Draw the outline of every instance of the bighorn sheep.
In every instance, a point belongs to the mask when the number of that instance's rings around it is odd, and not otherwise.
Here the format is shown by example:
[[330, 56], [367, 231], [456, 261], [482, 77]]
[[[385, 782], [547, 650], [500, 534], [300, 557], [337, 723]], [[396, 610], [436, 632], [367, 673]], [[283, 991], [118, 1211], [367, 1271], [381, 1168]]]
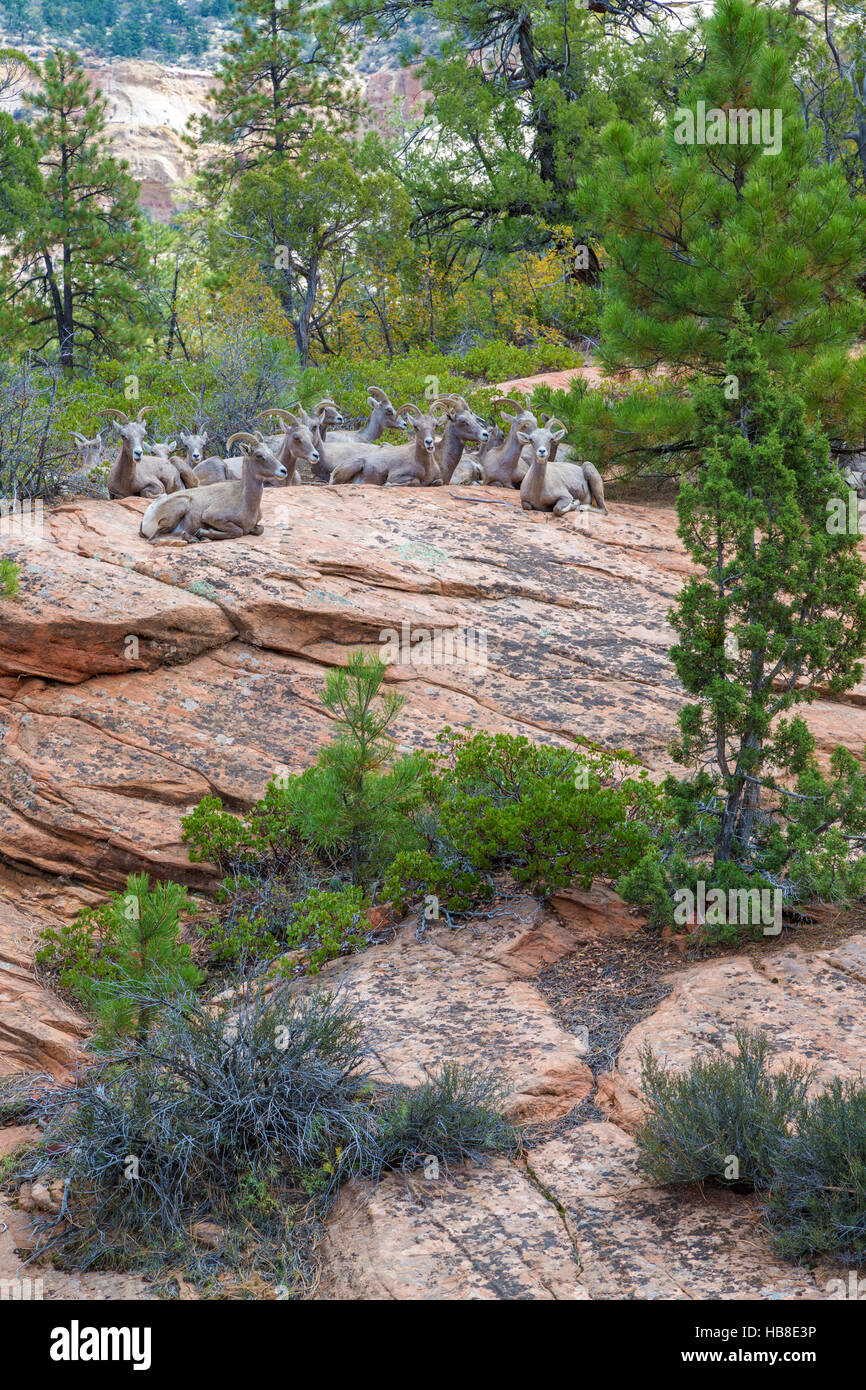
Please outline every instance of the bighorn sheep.
[[397, 414], [409, 417], [415, 441], [401, 446], [388, 445], [378, 447], [374, 453], [337, 464], [331, 475], [331, 483], [338, 484], [355, 482], [397, 486], [429, 486], [441, 484], [441, 477], [436, 457], [436, 428], [441, 422], [434, 414], [432, 408], [425, 414], [413, 403], [406, 403]]
[[154, 408], [145, 406], [140, 409], [135, 420], [130, 420], [123, 412], [111, 409], [102, 412], [114, 416], [114, 428], [121, 436], [121, 452], [108, 474], [107, 485], [110, 498], [120, 498], [137, 495], [154, 498], [164, 492], [177, 492], [185, 486], [194, 487], [198, 481], [193, 473], [185, 468], [181, 469], [162, 455], [145, 455], [143, 449], [147, 427], [143, 416]]
[[152, 543], [163, 537], [178, 536], [186, 541], [231, 539], [244, 535], [262, 535], [261, 508], [263, 486], [269, 480], [284, 481], [288, 471], [259, 435], [240, 431], [228, 440], [228, 447], [238, 440], [243, 456], [243, 477], [156, 498], [148, 507], [141, 521], [141, 534]]
[[257, 422], [274, 415], [284, 421], [288, 427], [282, 438], [282, 443], [277, 451], [280, 461], [287, 469], [287, 482], [278, 485], [300, 485], [302, 481], [298, 464], [299, 460], [306, 460], [314, 467], [319, 461], [320, 455], [309, 426], [305, 424], [291, 411], [274, 408], [263, 412], [257, 418]]
[[518, 431], [517, 437], [521, 444], [531, 444], [533, 453], [532, 462], [520, 486], [521, 505], [526, 510], [552, 510], [555, 515], [562, 515], [578, 504], [579, 509], [588, 509], [591, 498], [603, 512], [607, 514], [601, 477], [594, 465], [589, 462], [579, 464], [567, 462], [551, 464], [551, 449], [566, 433], [564, 426], [554, 417], [550, 417], [545, 426], [533, 429], [523, 428]]
[[[528, 468], [523, 462], [524, 445], [519, 436], [521, 430], [537, 429], [538, 421], [532, 412], [509, 398], [501, 398], [493, 402], [493, 408], [499, 407], [503, 418], [508, 421], [510, 426], [507, 438], [499, 448], [488, 448], [485, 452], [482, 464], [483, 480], [486, 485], [506, 487], [519, 487]], [[510, 414], [501, 407], [511, 406], [515, 412]]]
[[103, 458], [104, 443], [101, 430], [91, 439], [73, 431], [73, 436], [77, 453], [81, 456], [81, 472], [87, 474], [101, 465]]
[[482, 483], [484, 459], [491, 450], [499, 449], [505, 442], [505, 434], [498, 424], [494, 423], [487, 426], [489, 435], [488, 440], [481, 443], [476, 453], [472, 455], [464, 454], [451, 476], [451, 485]]
[[[290, 409], [312, 432], [319, 426], [326, 432], [329, 427], [339, 426], [344, 423], [344, 417], [336, 403], [330, 398], [326, 398], [316, 403], [311, 412], [307, 412], [300, 402], [296, 402]], [[279, 454], [284, 438], [282, 434], [265, 436], [265, 440], [274, 452]]]
[[365, 425], [357, 430], [333, 430], [329, 437], [332, 445], [347, 443], [358, 443], [367, 444], [376, 442], [387, 428], [405, 428], [386, 393], [378, 387], [370, 387], [368, 391], [368, 403], [371, 408], [371, 413]]
[[462, 456], [464, 445], [469, 442], [483, 443], [489, 438], [489, 431], [461, 396], [449, 394], [438, 397], [429, 408], [434, 411], [438, 405], [445, 404], [446, 416], [442, 437], [436, 448], [436, 455], [442, 481], [448, 484]]

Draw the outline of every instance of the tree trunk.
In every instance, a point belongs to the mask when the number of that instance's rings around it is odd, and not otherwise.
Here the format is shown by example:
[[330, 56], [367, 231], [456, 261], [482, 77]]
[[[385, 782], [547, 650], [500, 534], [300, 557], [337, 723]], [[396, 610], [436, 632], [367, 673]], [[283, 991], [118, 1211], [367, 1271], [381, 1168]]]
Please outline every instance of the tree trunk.
[[296, 343], [301, 367], [307, 367], [309, 360], [311, 329], [311, 324], [318, 287], [318, 259], [313, 257], [306, 271], [306, 290], [296, 325]]

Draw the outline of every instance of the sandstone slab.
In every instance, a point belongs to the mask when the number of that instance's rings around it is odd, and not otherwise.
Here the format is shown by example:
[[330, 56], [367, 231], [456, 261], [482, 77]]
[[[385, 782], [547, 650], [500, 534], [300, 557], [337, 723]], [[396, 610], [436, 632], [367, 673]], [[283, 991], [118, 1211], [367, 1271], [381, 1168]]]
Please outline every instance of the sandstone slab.
[[576, 1245], [581, 1282], [591, 1299], [709, 1300], [816, 1299], [827, 1297], [823, 1284], [810, 1272], [774, 1258], [759, 1227], [754, 1202], [727, 1191], [653, 1187], [637, 1169], [637, 1146], [619, 1127], [608, 1123], [586, 1123], [528, 1153], [529, 1169], [562, 1206]]
[[588, 1297], [579, 1280], [571, 1243], [556, 1207], [545, 1199], [517, 1165], [501, 1157], [484, 1167], [465, 1167], [432, 1180], [417, 1175], [388, 1174], [377, 1187], [355, 1181], [342, 1190], [326, 1228], [321, 1248], [322, 1276], [317, 1298], [328, 1300], [576, 1300]]
[[599, 1103], [612, 1118], [630, 1127], [640, 1116], [640, 1053], [647, 1045], [669, 1069], [684, 1070], [699, 1053], [720, 1049], [728, 1053], [735, 1051], [735, 1029], [745, 1027], [766, 1033], [771, 1045], [771, 1066], [782, 1070], [793, 1061], [812, 1066], [818, 1088], [837, 1076], [858, 1078], [866, 1066], [866, 935], [858, 933], [833, 950], [809, 950], [793, 946], [759, 956], [725, 958], [687, 968], [673, 976], [673, 990], [657, 1009], [627, 1034], [619, 1053], [615, 1073], [599, 1079]]
[[339, 981], [341, 999], [350, 1004], [363, 1026], [365, 1041], [370, 1048], [373, 1074], [393, 1083], [418, 1085], [450, 1062], [495, 1070], [508, 1088], [507, 1111], [521, 1122], [553, 1119], [568, 1112], [592, 1091], [592, 1074], [582, 1058], [584, 1043], [560, 1027], [545, 1000], [528, 979], [489, 956], [491, 948], [485, 936], [437, 929], [418, 939], [412, 925], [399, 927], [393, 940], [355, 956], [331, 962], [316, 979], [319, 985], [333, 989]]

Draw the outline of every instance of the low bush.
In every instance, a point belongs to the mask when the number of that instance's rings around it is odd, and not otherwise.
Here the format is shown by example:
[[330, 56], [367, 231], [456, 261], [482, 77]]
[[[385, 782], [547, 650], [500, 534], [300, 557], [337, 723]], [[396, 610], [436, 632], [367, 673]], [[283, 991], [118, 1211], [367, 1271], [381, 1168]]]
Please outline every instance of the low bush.
[[765, 1210], [774, 1245], [780, 1254], [790, 1258], [831, 1255], [845, 1258], [861, 1266], [866, 1260], [866, 1088], [862, 1081], [835, 1080], [812, 1100], [798, 1121], [796, 1132], [780, 1136], [776, 1149], [773, 1175]]
[[754, 1189], [761, 1195], [763, 1218], [774, 1247], [781, 1256], [793, 1259], [831, 1256], [859, 1263], [866, 1259], [866, 1084], [861, 1080], [835, 1079], [813, 1098], [808, 1095], [813, 1069], [789, 1062], [781, 1072], [768, 1070], [769, 1044], [765, 1036], [742, 1029], [736, 1033], [737, 1054], [697, 1058], [684, 1073], [665, 1071], [648, 1049], [642, 1055], [642, 1088], [648, 1110], [636, 1134], [642, 1170], [658, 1183], [711, 1182]]
[[386, 668], [381, 660], [356, 652], [344, 667], [329, 671], [321, 698], [331, 717], [334, 736], [320, 751], [314, 766], [299, 774], [279, 774], [249, 813], [240, 817], [224, 810], [218, 797], [206, 797], [183, 821], [183, 834], [193, 860], [214, 862], [223, 873], [223, 914], [208, 933], [218, 960], [268, 959], [309, 939], [311, 969], [316, 972], [324, 960], [360, 942], [370, 895], [394, 855], [421, 842], [410, 813], [418, 802], [425, 759], [420, 753], [396, 758], [390, 729], [402, 706], [402, 696], [381, 690]]
[[9, 599], [18, 596], [20, 586], [19, 582], [20, 568], [17, 564], [7, 557], [1, 557], [0, 562], [0, 599]]
[[43, 1248], [74, 1259], [76, 1266], [141, 1263], [143, 1252], [176, 1260], [189, 1252], [189, 1227], [204, 1216], [224, 1223], [228, 1253], [276, 1267], [310, 1235], [310, 1213], [321, 1215], [339, 1184], [352, 1175], [380, 1176], [388, 1167], [413, 1168], [431, 1154], [445, 1164], [511, 1145], [513, 1134], [499, 1112], [500, 1089], [493, 1079], [452, 1066], [417, 1090], [376, 1085], [368, 1076], [360, 1026], [347, 1008], [322, 992], [294, 993], [284, 982], [259, 979], [216, 1001], [206, 1001], [185, 990], [170, 998], [139, 987], [130, 993], [139, 1013], [155, 1012], [149, 1034], [89, 1066], [78, 1084], [34, 1086], [21, 1109], [28, 1082], [18, 1082], [17, 1112], [45, 1125], [42, 1142], [23, 1156], [14, 1180], [67, 1181], [65, 1210], [42, 1225]]
[[769, 1043], [765, 1037], [743, 1029], [736, 1032], [736, 1054], [699, 1056], [683, 1074], [664, 1070], [648, 1048], [642, 1055], [642, 1090], [648, 1106], [647, 1117], [635, 1135], [640, 1151], [640, 1165], [654, 1180], [662, 1183], [715, 1181], [724, 1184], [766, 1189], [772, 1178], [777, 1142], [802, 1118], [811, 1071], [793, 1063], [783, 1072], [768, 1071]]
[[506, 875], [521, 888], [543, 896], [574, 882], [587, 888], [596, 876], [616, 877], [642, 860], [666, 815], [663, 798], [634, 758], [624, 753], [608, 753], [585, 743], [576, 748], [533, 744], [527, 738], [446, 730], [437, 739], [437, 748], [422, 777], [420, 804], [414, 819], [426, 843], [396, 857], [389, 868], [382, 891], [400, 912], [419, 897], [434, 896], [446, 911], [462, 912], [492, 899], [499, 876]]

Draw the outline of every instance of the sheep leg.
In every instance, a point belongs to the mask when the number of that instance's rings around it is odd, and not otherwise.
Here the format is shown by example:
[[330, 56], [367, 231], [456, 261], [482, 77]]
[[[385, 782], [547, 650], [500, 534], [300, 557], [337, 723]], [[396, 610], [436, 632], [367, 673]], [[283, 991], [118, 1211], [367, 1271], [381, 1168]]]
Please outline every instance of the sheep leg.
[[217, 540], [238, 538], [246, 533], [242, 527], [225, 519], [219, 527], [202, 523], [196, 534], [199, 539]]
[[141, 487], [138, 495], [149, 498], [154, 498], [165, 494], [165, 489], [159, 480], [152, 480]]
[[573, 508], [573, 498], [570, 496], [558, 498], [552, 509], [554, 515], [561, 516]]

